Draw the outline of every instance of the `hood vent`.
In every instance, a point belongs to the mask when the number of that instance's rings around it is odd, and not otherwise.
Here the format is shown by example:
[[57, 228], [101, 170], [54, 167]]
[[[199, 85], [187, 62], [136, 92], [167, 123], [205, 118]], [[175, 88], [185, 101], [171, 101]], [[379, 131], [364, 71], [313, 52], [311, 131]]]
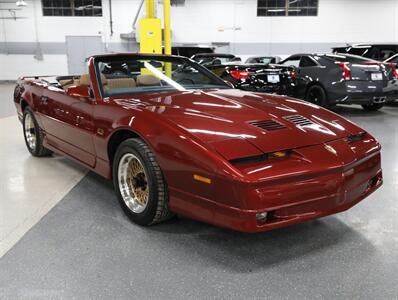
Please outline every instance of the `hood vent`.
[[286, 116], [283, 118], [291, 122], [300, 127], [308, 126], [316, 124], [307, 118], [303, 116], [299, 115], [293, 115], [291, 116]]
[[251, 125], [267, 131], [274, 131], [283, 129], [287, 128], [284, 125], [272, 120], [264, 120], [262, 121], [255, 121], [248, 123], [251, 124]]

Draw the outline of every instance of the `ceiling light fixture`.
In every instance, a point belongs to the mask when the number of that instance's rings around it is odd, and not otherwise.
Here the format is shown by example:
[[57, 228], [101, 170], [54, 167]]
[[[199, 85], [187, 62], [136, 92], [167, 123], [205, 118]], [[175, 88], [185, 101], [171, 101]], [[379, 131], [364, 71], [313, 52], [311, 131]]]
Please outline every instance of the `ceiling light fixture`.
[[16, 6], [19, 7], [26, 7], [28, 5], [26, 1], [20, 0], [22, 1], [16, 1]]

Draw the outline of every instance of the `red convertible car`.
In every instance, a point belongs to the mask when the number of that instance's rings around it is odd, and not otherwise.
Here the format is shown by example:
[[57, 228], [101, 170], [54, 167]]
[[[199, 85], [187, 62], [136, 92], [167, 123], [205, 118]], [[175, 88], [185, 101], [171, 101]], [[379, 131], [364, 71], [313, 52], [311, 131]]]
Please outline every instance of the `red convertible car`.
[[217, 76], [188, 58], [173, 56], [129, 54], [92, 56], [88, 62], [88, 73], [80, 76], [48, 77], [21, 77], [15, 89], [14, 99], [23, 128], [27, 148], [33, 156], [44, 156], [56, 152], [71, 158], [97, 173], [112, 180], [122, 208], [132, 221], [142, 225], [155, 224], [176, 214], [239, 231], [254, 232], [264, 231], [340, 212], [350, 208], [382, 185], [380, 145], [370, 134], [342, 117], [310, 103], [287, 97], [250, 92], [233, 89]]

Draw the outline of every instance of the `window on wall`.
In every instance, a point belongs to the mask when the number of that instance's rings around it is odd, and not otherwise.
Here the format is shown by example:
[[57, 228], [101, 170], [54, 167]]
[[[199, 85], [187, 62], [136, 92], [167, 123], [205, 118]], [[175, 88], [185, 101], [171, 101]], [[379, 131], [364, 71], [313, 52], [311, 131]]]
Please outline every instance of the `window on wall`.
[[318, 12], [318, 0], [258, 0], [258, 4], [257, 15], [260, 16], [317, 16]]
[[102, 16], [102, 5], [101, 0], [42, 0], [43, 16], [74, 16], [91, 17]]

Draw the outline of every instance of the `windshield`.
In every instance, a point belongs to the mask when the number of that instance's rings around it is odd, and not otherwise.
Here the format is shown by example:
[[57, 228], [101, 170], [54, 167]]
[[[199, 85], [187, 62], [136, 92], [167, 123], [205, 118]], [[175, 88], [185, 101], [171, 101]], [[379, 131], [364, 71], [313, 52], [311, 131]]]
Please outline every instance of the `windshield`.
[[203, 67], [192, 61], [186, 58], [178, 57], [133, 55], [119, 56], [100, 57], [96, 58], [96, 66], [100, 88], [104, 97], [144, 92], [151, 92], [175, 90], [183, 91], [193, 89], [229, 88], [224, 81]]

